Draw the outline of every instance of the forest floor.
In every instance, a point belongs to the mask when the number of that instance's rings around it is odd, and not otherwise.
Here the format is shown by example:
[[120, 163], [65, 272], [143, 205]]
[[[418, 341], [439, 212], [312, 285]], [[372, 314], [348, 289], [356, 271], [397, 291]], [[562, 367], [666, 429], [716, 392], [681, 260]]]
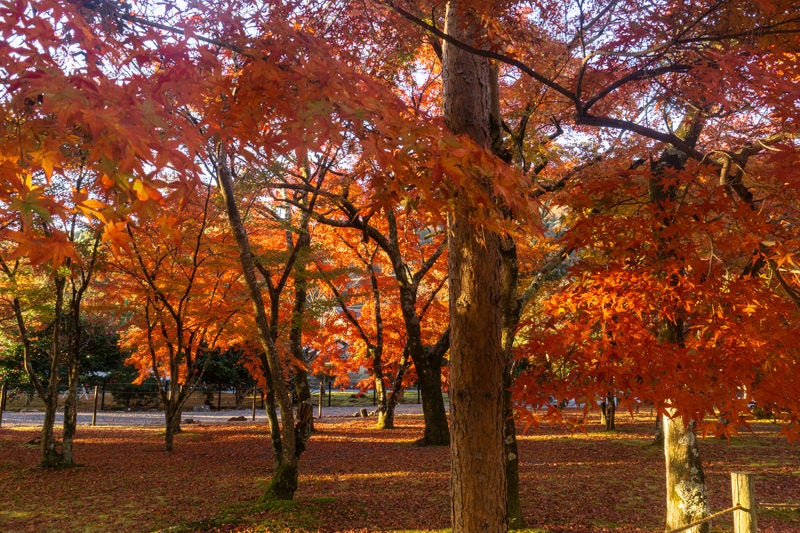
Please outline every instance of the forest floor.
[[[75, 456], [82, 466], [61, 471], [36, 468], [39, 448], [30, 442], [38, 436], [36, 427], [0, 428], [0, 530], [7, 532], [87, 531], [354, 531], [443, 530], [449, 525], [449, 453], [447, 447], [414, 447], [411, 443], [422, 435], [421, 415], [399, 415], [396, 430], [380, 431], [373, 428], [374, 419], [326, 418], [314, 421], [318, 429], [301, 460], [300, 484], [295, 501], [264, 506], [256, 502], [271, 472], [272, 460], [266, 429], [249, 421], [224, 424], [188, 424], [176, 439], [174, 452], [164, 452], [162, 431], [155, 427], [79, 427]], [[618, 431], [603, 432], [596, 420], [581, 433], [544, 425], [520, 437], [522, 510], [532, 530], [555, 533], [604, 532], [662, 532], [664, 509], [664, 464], [661, 450], [652, 445], [652, 418], [618, 414]], [[730, 507], [730, 472], [755, 472], [761, 533], [800, 532], [800, 451], [779, 438], [774, 424], [758, 422], [730, 442], [708, 437], [700, 442], [713, 512]], [[714, 522], [714, 531], [731, 531], [730, 514]]]

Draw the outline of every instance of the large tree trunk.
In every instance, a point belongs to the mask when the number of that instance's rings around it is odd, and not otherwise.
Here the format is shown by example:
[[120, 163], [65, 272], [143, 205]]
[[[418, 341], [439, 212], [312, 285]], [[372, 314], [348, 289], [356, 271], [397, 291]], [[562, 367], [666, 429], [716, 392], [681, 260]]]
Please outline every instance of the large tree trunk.
[[[664, 431], [664, 450], [666, 466], [667, 505], [666, 520], [666, 529], [676, 529], [709, 515], [708, 500], [702, 465], [697, 444], [697, 439], [693, 430], [694, 424], [685, 425], [681, 417], [671, 418], [665, 414], [662, 420]], [[689, 533], [708, 533], [710, 529], [710, 522], [685, 530]]]
[[[454, 533], [495, 532], [506, 531], [506, 476], [503, 446], [503, 372], [505, 368], [501, 337], [502, 326], [501, 291], [501, 236], [477, 227], [468, 200], [456, 198], [456, 207], [448, 214], [450, 301], [451, 490], [452, 496], [451, 518]], [[443, 48], [444, 114], [447, 125], [455, 134], [466, 134], [485, 147], [489, 147], [491, 140], [490, 130], [492, 71], [489, 62], [445, 42]], [[480, 47], [483, 30], [477, 13], [456, 2], [451, 2], [447, 8], [445, 32], [462, 41]], [[478, 183], [491, 196], [491, 183]]]

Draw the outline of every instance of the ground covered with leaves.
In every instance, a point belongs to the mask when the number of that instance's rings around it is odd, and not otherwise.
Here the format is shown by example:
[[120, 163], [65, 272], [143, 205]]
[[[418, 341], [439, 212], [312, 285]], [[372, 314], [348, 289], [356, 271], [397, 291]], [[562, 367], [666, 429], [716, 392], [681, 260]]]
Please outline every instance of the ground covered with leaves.
[[[317, 420], [317, 432], [302, 458], [300, 486], [294, 502], [266, 505], [256, 503], [273, 462], [265, 429], [244, 423], [185, 427], [172, 453], [163, 452], [163, 433], [156, 428], [81, 428], [76, 445], [79, 467], [63, 470], [37, 469], [38, 447], [28, 443], [37, 436], [36, 428], [0, 429], [0, 531], [21, 531], [351, 531], [440, 530], [448, 527], [450, 506], [448, 494], [449, 452], [445, 447], [419, 448], [411, 443], [421, 435], [422, 421], [420, 416], [400, 416], [397, 430], [373, 430], [371, 420], [345, 418]], [[562, 532], [604, 531], [623, 532], [663, 531], [664, 499], [664, 468], [661, 450], [652, 445], [652, 422], [646, 417], [633, 420], [625, 415], [619, 419], [618, 431], [608, 433], [593, 425], [579, 433], [543, 426], [520, 438], [523, 509], [527, 523], [537, 531]], [[730, 507], [730, 471], [755, 472], [761, 532], [800, 531], [800, 452], [776, 436], [776, 427], [758, 422], [730, 442], [707, 437], [701, 443], [713, 511]], [[713, 523], [717, 531], [731, 531], [729, 514]]]

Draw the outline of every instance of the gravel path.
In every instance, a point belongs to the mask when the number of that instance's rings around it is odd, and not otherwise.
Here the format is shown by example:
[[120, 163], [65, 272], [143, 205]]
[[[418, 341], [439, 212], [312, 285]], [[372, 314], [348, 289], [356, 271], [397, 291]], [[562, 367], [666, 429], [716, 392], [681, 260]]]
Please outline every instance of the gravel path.
[[[99, 411], [97, 415], [96, 426], [127, 426], [164, 425], [164, 414], [159, 411]], [[187, 411], [183, 413], [183, 420], [193, 419], [195, 423], [208, 424], [224, 424], [229, 423], [231, 418], [238, 417], [244, 417], [247, 422], [253, 421], [251, 408], [246, 410], [198, 411]], [[2, 415], [2, 427], [42, 426], [44, 418], [44, 411], [24, 410], [19, 412], [4, 411]], [[336, 418], [351, 417], [358, 413], [360, 406], [329, 407], [323, 405], [322, 418]], [[396, 414], [422, 414], [421, 404], [401, 404], [396, 407]], [[92, 412], [78, 412], [78, 426], [91, 426]], [[255, 423], [267, 424], [267, 420], [263, 410], [259, 409], [256, 412]], [[56, 425], [62, 424], [63, 418], [63, 413], [57, 413]], [[315, 418], [319, 418], [318, 409], [315, 405], [313, 413]], [[371, 406], [365, 406], [370, 412], [375, 409]]]

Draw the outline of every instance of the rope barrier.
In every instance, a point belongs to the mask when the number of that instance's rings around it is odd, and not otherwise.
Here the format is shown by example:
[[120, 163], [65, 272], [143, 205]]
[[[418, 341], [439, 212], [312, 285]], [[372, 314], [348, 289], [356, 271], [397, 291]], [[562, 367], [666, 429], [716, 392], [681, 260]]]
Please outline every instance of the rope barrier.
[[713, 514], [701, 519], [695, 521], [676, 529], [666, 530], [665, 533], [679, 533], [681, 532], [710, 521], [723, 515], [727, 513], [735, 511], [744, 509], [741, 505], [737, 505], [730, 508]]

